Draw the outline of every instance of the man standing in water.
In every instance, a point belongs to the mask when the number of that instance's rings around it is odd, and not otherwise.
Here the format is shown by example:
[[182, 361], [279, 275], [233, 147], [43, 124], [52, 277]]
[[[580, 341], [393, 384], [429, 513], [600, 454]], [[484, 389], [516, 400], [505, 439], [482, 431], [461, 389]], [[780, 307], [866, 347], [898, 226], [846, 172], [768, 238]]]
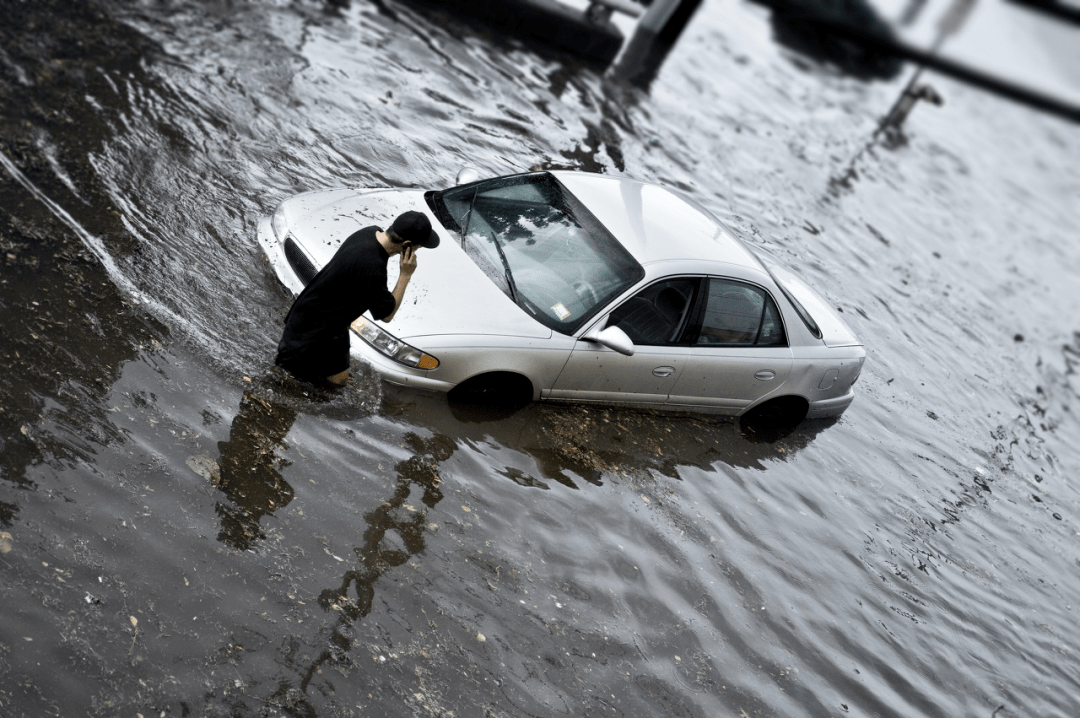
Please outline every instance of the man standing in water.
[[[314, 383], [328, 382], [336, 386], [344, 386], [349, 380], [349, 325], [367, 311], [377, 320], [390, 321], [400, 306], [406, 288], [417, 266], [416, 252], [419, 247], [436, 248], [440, 242], [427, 217], [422, 212], [408, 211], [398, 217], [386, 231], [372, 225], [360, 230], [347, 238], [330, 261], [312, 280], [294, 302], [287, 317], [275, 362], [299, 379]], [[387, 291], [387, 262], [392, 255], [400, 255], [400, 274], [394, 290]]]

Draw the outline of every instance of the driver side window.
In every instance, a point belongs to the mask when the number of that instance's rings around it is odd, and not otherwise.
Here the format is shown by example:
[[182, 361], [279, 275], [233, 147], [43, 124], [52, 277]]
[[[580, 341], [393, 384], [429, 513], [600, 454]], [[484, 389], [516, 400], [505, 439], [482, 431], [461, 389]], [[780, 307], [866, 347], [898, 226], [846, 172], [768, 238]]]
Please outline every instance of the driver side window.
[[690, 278], [679, 278], [656, 283], [644, 289], [619, 306], [610, 316], [607, 325], [620, 327], [636, 345], [669, 345], [677, 343], [687, 323], [693, 304], [694, 295], [698, 280]]

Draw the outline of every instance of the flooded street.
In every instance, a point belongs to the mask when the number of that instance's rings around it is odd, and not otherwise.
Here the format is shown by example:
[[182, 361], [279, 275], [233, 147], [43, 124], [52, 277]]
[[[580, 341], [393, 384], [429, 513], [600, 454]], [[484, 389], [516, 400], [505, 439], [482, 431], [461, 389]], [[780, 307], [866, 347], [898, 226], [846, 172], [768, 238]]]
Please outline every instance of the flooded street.
[[[945, 105], [918, 107], [907, 121], [905, 142], [867, 144], [913, 69], [873, 82], [841, 74], [776, 44], [768, 9], [735, 0], [706, 0], [650, 84], [626, 85], [562, 55], [407, 0], [0, 0], [0, 508], [0, 716], [974, 716], [1080, 716], [1080, 218], [1080, 127], [928, 72]], [[289, 301], [255, 241], [256, 223], [297, 192], [336, 186], [446, 188], [466, 164], [489, 176], [536, 168], [585, 170], [663, 183], [683, 190], [750, 238], [755, 250], [789, 265], [839, 309], [868, 350], [854, 403], [839, 421], [808, 421], [783, 438], [752, 436], [730, 420], [538, 403], [511, 413], [457, 406], [442, 397], [386, 387], [363, 368], [346, 391], [332, 395], [292, 381], [271, 366]], [[434, 249], [416, 271], [439, 271]]]

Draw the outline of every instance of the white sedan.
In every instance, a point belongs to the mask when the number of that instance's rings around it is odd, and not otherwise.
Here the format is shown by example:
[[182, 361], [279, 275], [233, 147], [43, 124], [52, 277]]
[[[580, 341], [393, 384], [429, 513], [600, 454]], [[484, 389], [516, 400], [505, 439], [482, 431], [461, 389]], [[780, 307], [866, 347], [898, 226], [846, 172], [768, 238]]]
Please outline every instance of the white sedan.
[[728, 414], [777, 413], [794, 419], [838, 416], [849, 406], [865, 357], [864, 347], [829, 304], [786, 269], [761, 260], [708, 211], [679, 192], [649, 183], [578, 172], [537, 172], [475, 181], [475, 173], [463, 171], [456, 186], [442, 191], [387, 189], [340, 189], [312, 192], [289, 198], [259, 224], [258, 239], [281, 282], [297, 294], [354, 231], [373, 224], [383, 228], [406, 209], [425, 212], [442, 241], [437, 249], [418, 252], [419, 266], [391, 325], [365, 318], [353, 324], [352, 352], [392, 384], [449, 393], [454, 400], [555, 401], [592, 402]]

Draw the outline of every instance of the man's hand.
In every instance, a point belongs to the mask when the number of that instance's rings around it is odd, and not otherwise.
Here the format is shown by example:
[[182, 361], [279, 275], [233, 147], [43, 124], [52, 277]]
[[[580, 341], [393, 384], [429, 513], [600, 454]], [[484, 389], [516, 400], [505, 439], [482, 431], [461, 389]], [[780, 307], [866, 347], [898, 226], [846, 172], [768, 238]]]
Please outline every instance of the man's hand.
[[411, 276], [417, 267], [416, 250], [411, 246], [405, 248], [401, 254], [400, 263], [400, 270], [401, 274]]
[[408, 246], [401, 251], [400, 258], [400, 271], [396, 285], [392, 291], [392, 294], [395, 300], [395, 309], [387, 316], [383, 320], [385, 323], [391, 321], [396, 314], [401, 305], [405, 290], [413, 274], [417, 267], [416, 250], [413, 246]]

